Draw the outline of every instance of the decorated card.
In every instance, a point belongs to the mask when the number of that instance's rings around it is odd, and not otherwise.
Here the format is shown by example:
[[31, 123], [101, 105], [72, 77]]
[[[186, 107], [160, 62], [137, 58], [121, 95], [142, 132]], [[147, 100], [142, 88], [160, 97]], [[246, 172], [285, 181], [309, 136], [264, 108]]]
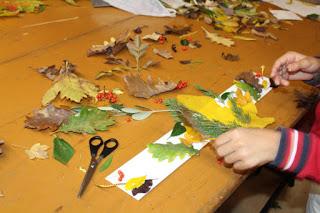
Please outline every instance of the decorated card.
[[106, 177], [106, 180], [116, 185], [122, 190], [137, 200], [141, 199], [172, 173], [193, 156], [199, 155], [201, 149], [208, 143], [208, 139], [213, 139], [224, 132], [239, 126], [250, 127], [257, 127], [262, 128], [275, 121], [273, 118], [262, 118], [257, 115], [257, 110], [254, 103], [271, 91], [270, 82], [268, 78], [261, 76], [256, 77], [254, 73], [252, 74], [244, 73], [243, 75], [239, 75], [233, 85], [220, 95], [215, 97], [202, 96], [180, 95], [174, 100], [170, 100], [168, 105], [169, 109], [176, 109], [181, 114], [173, 113], [178, 119], [173, 130], [164, 135], [155, 142], [150, 144], [144, 150]]

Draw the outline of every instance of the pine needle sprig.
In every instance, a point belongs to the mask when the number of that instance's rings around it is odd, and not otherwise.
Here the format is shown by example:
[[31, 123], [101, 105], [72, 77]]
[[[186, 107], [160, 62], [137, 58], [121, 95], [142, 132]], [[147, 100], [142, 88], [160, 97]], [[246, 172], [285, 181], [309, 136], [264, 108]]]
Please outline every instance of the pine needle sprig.
[[231, 103], [231, 109], [237, 119], [242, 123], [243, 123], [247, 124], [251, 122], [251, 118], [249, 114], [244, 112], [243, 109], [238, 106], [234, 98], [231, 98], [229, 99]]

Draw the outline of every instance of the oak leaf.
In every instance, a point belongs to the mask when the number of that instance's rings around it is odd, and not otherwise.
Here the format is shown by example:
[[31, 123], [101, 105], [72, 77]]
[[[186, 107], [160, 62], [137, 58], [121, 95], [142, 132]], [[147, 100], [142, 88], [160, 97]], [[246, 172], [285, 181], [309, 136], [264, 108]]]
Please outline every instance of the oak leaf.
[[159, 79], [157, 83], [154, 83], [151, 77], [152, 76], [148, 76], [147, 81], [143, 80], [140, 75], [131, 75], [133, 74], [124, 76], [124, 80], [128, 89], [130, 94], [136, 97], [145, 98], [149, 98], [153, 96], [161, 93], [170, 91], [175, 89], [177, 85], [177, 83], [171, 81], [165, 82]]
[[206, 39], [207, 37], [211, 42], [215, 42], [215, 43], [224, 45], [225, 46], [230, 47], [234, 45], [234, 41], [228, 38], [226, 38], [222, 37], [215, 33], [211, 33], [207, 31], [203, 26], [202, 28], [206, 35]]
[[46, 159], [48, 158], [48, 154], [47, 151], [49, 148], [50, 147], [46, 145], [42, 145], [39, 143], [37, 143], [33, 145], [32, 146], [29, 150], [25, 150], [25, 153], [28, 155], [29, 159]]
[[49, 105], [42, 109], [36, 110], [34, 111], [32, 116], [26, 116], [25, 125], [26, 128], [29, 128], [38, 130], [42, 130], [49, 129], [53, 131], [57, 130], [61, 124], [67, 120], [69, 116], [73, 114], [74, 113], [70, 110], [58, 108], [50, 104]]
[[66, 133], [70, 132], [81, 133], [95, 134], [97, 130], [98, 131], [103, 131], [107, 130], [109, 126], [115, 125], [115, 121], [109, 116], [108, 112], [100, 110], [96, 108], [82, 107], [80, 110], [79, 114], [77, 114], [70, 116], [67, 122], [61, 125], [59, 129], [57, 130]]

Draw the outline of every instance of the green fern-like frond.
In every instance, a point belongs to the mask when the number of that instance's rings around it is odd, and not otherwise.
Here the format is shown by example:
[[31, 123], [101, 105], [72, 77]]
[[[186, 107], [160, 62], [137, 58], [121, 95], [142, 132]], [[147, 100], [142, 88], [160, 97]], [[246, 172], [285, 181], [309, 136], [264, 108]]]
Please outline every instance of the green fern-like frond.
[[243, 109], [238, 106], [234, 98], [230, 98], [229, 100], [231, 101], [231, 109], [235, 116], [241, 123], [245, 123], [246, 124], [250, 123], [251, 119], [251, 118], [249, 114], [244, 112]]

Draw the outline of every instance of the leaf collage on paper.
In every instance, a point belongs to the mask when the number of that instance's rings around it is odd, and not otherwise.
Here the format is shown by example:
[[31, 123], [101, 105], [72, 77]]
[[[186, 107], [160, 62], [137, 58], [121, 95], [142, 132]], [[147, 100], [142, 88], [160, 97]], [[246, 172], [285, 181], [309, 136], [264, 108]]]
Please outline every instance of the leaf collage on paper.
[[47, 159], [48, 157], [48, 153], [47, 151], [50, 147], [46, 145], [42, 145], [39, 143], [35, 143], [37, 144], [32, 145], [30, 149], [25, 150], [25, 152], [31, 160], [36, 159]]
[[33, 116], [26, 116], [25, 125], [26, 128], [41, 130], [49, 129], [53, 131], [57, 130], [61, 124], [65, 122], [69, 117], [70, 116], [74, 114], [74, 112], [70, 110], [66, 109], [58, 108], [50, 104], [45, 107], [41, 109], [35, 110], [32, 115]]
[[211, 33], [207, 31], [203, 26], [202, 28], [205, 33], [206, 37], [207, 38], [212, 42], [214, 42], [218, 44], [221, 44], [227, 47], [230, 47], [234, 45], [234, 41], [228, 38], [225, 38], [220, 36], [216, 33]]
[[62, 124], [58, 130], [58, 131], [68, 133], [68, 132], [81, 133], [95, 134], [97, 130], [98, 131], [105, 131], [111, 126], [115, 124], [115, 122], [106, 111], [103, 111], [96, 108], [86, 107], [81, 107], [79, 113], [71, 116], [69, 118], [66, 122]]
[[74, 149], [68, 142], [61, 138], [57, 137], [55, 137], [53, 141], [54, 145], [54, 147], [53, 154], [55, 159], [65, 165], [70, 161], [74, 154]]
[[176, 122], [176, 123], [173, 128], [172, 133], [171, 131], [170, 137], [173, 137], [178, 136], [186, 132], [187, 129], [186, 128], [183, 124], [182, 122]]
[[205, 95], [211, 97], [215, 99], [215, 98], [219, 98], [219, 95], [211, 90], [208, 90], [202, 87], [201, 85], [197, 84], [196, 83], [195, 88], [201, 92]]
[[145, 98], [147, 99], [155, 95], [173, 90], [177, 87], [177, 83], [170, 81], [163, 81], [159, 79], [157, 83], [156, 83], [152, 80], [151, 76], [148, 76], [147, 81], [143, 80], [139, 74], [134, 75], [130, 74], [131, 75], [127, 75], [124, 77], [124, 81], [129, 91], [129, 94], [139, 98]]
[[65, 60], [63, 65], [60, 69], [59, 74], [56, 78], [55, 76], [54, 80], [53, 85], [49, 88], [45, 94], [42, 99], [42, 104], [47, 105], [51, 103], [59, 94], [61, 99], [65, 98], [78, 103], [83, 99], [88, 97], [95, 98], [99, 90], [97, 86], [84, 79], [79, 77], [73, 73], [75, 68], [71, 63]]
[[165, 144], [160, 144], [154, 143], [148, 144], [148, 152], [152, 154], [152, 158], [154, 158], [161, 162], [161, 161], [168, 160], [169, 163], [173, 161], [178, 157], [181, 159], [185, 158], [187, 156], [191, 156], [199, 154], [199, 150], [195, 149], [191, 146], [187, 146], [182, 143], [176, 144], [170, 143], [172, 142], [168, 142]]
[[263, 88], [263, 87], [259, 82], [259, 80], [254, 73], [249, 71], [250, 72], [243, 72], [236, 76], [235, 79], [235, 80], [239, 81], [243, 81], [248, 84], [255, 88], [258, 92], [261, 92]]
[[249, 84], [246, 83], [241, 81], [236, 81], [235, 84], [236, 86], [245, 92], [247, 92], [247, 90], [254, 99], [256, 102], [261, 96], [261, 95], [257, 89]]

